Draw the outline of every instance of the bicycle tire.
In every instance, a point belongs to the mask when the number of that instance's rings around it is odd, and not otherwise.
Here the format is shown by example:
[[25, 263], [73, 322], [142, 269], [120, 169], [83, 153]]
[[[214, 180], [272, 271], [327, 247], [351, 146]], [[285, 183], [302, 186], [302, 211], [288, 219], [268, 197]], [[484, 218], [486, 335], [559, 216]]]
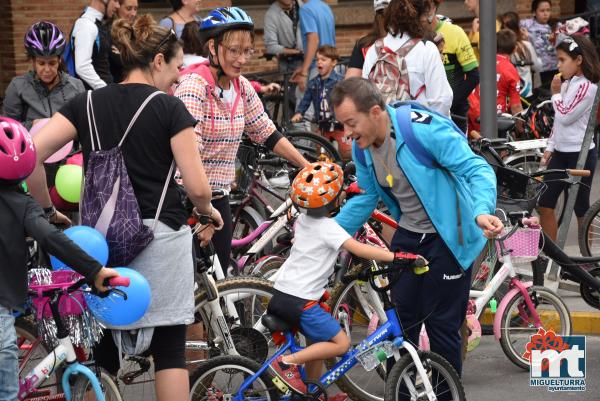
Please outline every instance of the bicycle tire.
[[[226, 320], [230, 327], [235, 326], [248, 328], [252, 328], [265, 311], [269, 301], [273, 294], [273, 283], [260, 277], [246, 276], [240, 276], [217, 281], [216, 284], [220, 299], [220, 303]], [[197, 291], [195, 298], [195, 309], [196, 321], [202, 324], [204, 332], [202, 340], [213, 340], [216, 336], [212, 331], [210, 310], [204, 307], [207, 302], [207, 294], [206, 289], [202, 288]], [[253, 294], [243, 299], [242, 304], [239, 300], [235, 305], [240, 321], [235, 321], [233, 316], [230, 315], [225, 305], [224, 297], [228, 295], [237, 294]], [[248, 339], [244, 347], [237, 350], [241, 355], [254, 359], [259, 351], [258, 349], [263, 344], [253, 343], [253, 337]], [[270, 335], [267, 331], [261, 334], [269, 339]], [[190, 355], [186, 355], [186, 360], [190, 359]]]
[[[254, 374], [261, 368], [261, 365], [250, 359], [240, 356], [221, 356], [208, 360], [199, 365], [190, 376], [190, 400], [193, 401], [212, 399], [211, 393], [217, 393], [221, 392], [222, 396], [213, 399], [233, 399], [237, 392], [242, 382], [245, 378]], [[260, 397], [261, 400], [272, 401], [276, 401], [280, 398], [278, 391], [272, 383], [273, 377], [267, 368], [252, 384], [259, 384], [261, 388], [258, 389], [267, 397]], [[219, 380], [215, 378], [219, 372], [232, 373], [236, 369], [242, 374], [239, 381], [228, 391], [224, 392]], [[229, 380], [226, 384], [230, 384], [233, 380]], [[245, 399], [249, 394], [244, 394]]]
[[[600, 290], [591, 287], [584, 283], [580, 283], [580, 293], [584, 301], [589, 305], [597, 309], [600, 309]], [[590, 270], [589, 273], [594, 277], [600, 277], [600, 268], [597, 267]]]
[[[529, 362], [522, 355], [526, 350], [525, 346], [530, 340], [530, 336], [536, 333], [538, 329], [534, 327], [530, 328], [532, 325], [529, 320], [515, 319], [519, 317], [519, 312], [513, 312], [513, 307], [519, 308], [519, 304], [524, 301], [522, 293], [517, 293], [508, 303], [501, 317], [501, 331], [500, 344], [504, 353], [512, 363], [525, 370], [529, 369]], [[550, 290], [543, 287], [533, 286], [528, 289], [529, 296], [534, 298], [533, 300], [538, 314], [542, 320], [544, 330], [553, 330], [557, 335], [566, 336], [571, 335], [572, 322], [568, 307], [560, 297]], [[512, 330], [508, 330], [514, 325], [519, 325], [524, 327], [516, 327], [517, 331], [523, 332], [524, 336], [519, 343], [520, 347], [516, 345], [519, 339], [516, 334], [512, 334]], [[553, 307], [558, 316], [560, 327], [557, 327], [557, 321], [553, 311], [548, 310], [549, 306]]]
[[[314, 133], [307, 131], [289, 131], [284, 135], [309, 162], [314, 162], [319, 160], [320, 156], [326, 156], [332, 161], [338, 164], [342, 164], [343, 162], [340, 154], [333, 144], [323, 137]], [[305, 142], [313, 142], [312, 146]]]
[[594, 244], [600, 244], [600, 238], [595, 239], [595, 236], [600, 237], [600, 218], [600, 200], [598, 200], [594, 203], [593, 203], [583, 216], [583, 221], [578, 231], [578, 241], [580, 250], [583, 256], [600, 256], [600, 246], [593, 247]]
[[[22, 317], [15, 320], [15, 328], [17, 336], [17, 343], [19, 347], [19, 374], [26, 375], [53, 350], [47, 346], [45, 342], [38, 337], [37, 325], [33, 321], [26, 317]], [[56, 369], [44, 382], [38, 389], [42, 391], [50, 391], [50, 396], [62, 393], [61, 379], [64, 368], [61, 366]], [[25, 364], [21, 366], [23, 357], [29, 358]]]
[[[464, 390], [460, 377], [450, 363], [439, 355], [431, 352], [418, 352], [421, 359], [431, 381], [437, 380], [431, 384], [434, 390], [438, 390], [443, 393], [444, 386], [440, 388], [441, 383], [438, 378], [442, 377], [447, 382], [452, 398], [443, 397], [444, 401], [448, 399], [462, 401], [467, 399]], [[385, 401], [398, 401], [408, 399], [418, 399], [408, 394], [402, 394], [408, 397], [399, 397], [400, 393], [403, 389], [402, 385], [407, 381], [411, 381], [413, 388], [418, 387], [423, 390], [425, 390], [417, 383], [418, 377], [416, 373], [416, 368], [410, 354], [406, 354], [398, 361], [394, 364], [389, 373], [386, 381], [385, 390]], [[433, 373], [435, 368], [437, 374]]]
[[[73, 386], [72, 401], [85, 401], [96, 400], [95, 395], [91, 389], [89, 379], [83, 375], [78, 375]], [[123, 401], [119, 388], [114, 380], [104, 369], [100, 368], [100, 376], [99, 380], [103, 390], [106, 401]]]

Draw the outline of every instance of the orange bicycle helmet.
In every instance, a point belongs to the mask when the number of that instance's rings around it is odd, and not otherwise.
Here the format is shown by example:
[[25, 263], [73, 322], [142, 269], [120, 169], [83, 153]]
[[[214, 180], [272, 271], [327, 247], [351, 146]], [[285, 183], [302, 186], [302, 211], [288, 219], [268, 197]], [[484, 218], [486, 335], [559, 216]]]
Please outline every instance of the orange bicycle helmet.
[[292, 183], [290, 195], [293, 203], [300, 208], [313, 209], [318, 209], [333, 203], [341, 191], [344, 179], [344, 175], [341, 167], [334, 163], [321, 161], [312, 163], [300, 171]]

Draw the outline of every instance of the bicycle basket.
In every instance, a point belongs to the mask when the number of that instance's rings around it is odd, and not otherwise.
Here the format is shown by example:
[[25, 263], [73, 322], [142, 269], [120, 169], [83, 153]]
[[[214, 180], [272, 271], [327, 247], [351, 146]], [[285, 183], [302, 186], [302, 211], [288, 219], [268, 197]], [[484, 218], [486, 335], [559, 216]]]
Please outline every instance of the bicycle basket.
[[[538, 258], [540, 251], [539, 243], [541, 232], [541, 228], [532, 228], [524, 227], [516, 230], [514, 234], [504, 240], [504, 245], [505, 249], [510, 250], [511, 260], [514, 264], [519, 264], [532, 262]], [[502, 262], [504, 261], [500, 251], [500, 244], [496, 240], [496, 248], [498, 259]], [[506, 228], [505, 233], [510, 231], [510, 228]]]
[[52, 347], [56, 347], [58, 345], [56, 324], [50, 311], [49, 298], [41, 295], [43, 291], [61, 288], [64, 292], [59, 303], [59, 313], [68, 331], [72, 343], [77, 346], [90, 347], [99, 342], [102, 336], [102, 328], [96, 319], [89, 313], [82, 291], [77, 291], [67, 294], [67, 288], [83, 277], [76, 272], [69, 270], [52, 271], [47, 269], [30, 269], [29, 276], [29, 289], [37, 293], [31, 296], [31, 303], [33, 307], [38, 325], [38, 333], [45, 343]]
[[507, 167], [493, 165], [496, 174], [497, 182], [497, 208], [504, 210], [507, 214], [509, 212], [526, 211], [531, 212], [535, 207], [539, 198], [545, 189], [546, 184], [531, 177], [519, 170]]

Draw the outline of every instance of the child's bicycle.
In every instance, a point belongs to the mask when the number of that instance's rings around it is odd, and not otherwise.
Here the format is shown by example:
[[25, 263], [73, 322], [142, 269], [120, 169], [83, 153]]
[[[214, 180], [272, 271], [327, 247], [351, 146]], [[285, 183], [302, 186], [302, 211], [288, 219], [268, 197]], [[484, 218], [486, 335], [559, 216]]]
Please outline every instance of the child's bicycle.
[[[69, 332], [61, 314], [61, 309], [67, 303], [74, 302], [79, 308], [83, 309], [83, 305], [74, 294], [85, 291], [80, 288], [87, 283], [85, 279], [66, 280], [52, 284], [30, 284], [30, 295], [38, 300], [45, 313], [49, 310], [56, 328], [56, 336], [58, 344], [53, 350], [26, 375], [20, 376], [18, 400], [34, 400], [36, 395], [41, 399], [50, 399], [36, 392], [50, 375], [65, 363], [67, 367], [62, 374], [62, 388], [65, 393], [50, 398], [52, 399], [81, 400], [90, 400], [90, 390], [95, 393], [95, 399], [99, 401], [112, 400], [121, 401], [122, 399], [117, 386], [111, 377], [101, 369], [95, 372], [79, 362]], [[119, 286], [129, 286], [129, 277], [117, 277], [109, 280], [107, 284], [112, 287]], [[71, 273], [69, 272], [54, 272], [58, 273]], [[69, 384], [73, 379], [73, 386]], [[114, 289], [110, 291], [120, 291]]]
[[[482, 331], [479, 319], [496, 292], [505, 281], [509, 279], [508, 290], [496, 306], [491, 309], [495, 313], [493, 328], [495, 338], [499, 341], [503, 351], [510, 361], [524, 369], [529, 369], [530, 361], [523, 356], [530, 338], [541, 328], [547, 331], [552, 331], [561, 336], [571, 335], [572, 321], [567, 305], [556, 293], [544, 287], [534, 286], [532, 282], [522, 282], [513, 265], [513, 259], [519, 259], [524, 262], [534, 260], [538, 257], [539, 249], [538, 245], [541, 232], [540, 227], [534, 224], [524, 225], [523, 220], [529, 216], [529, 212], [511, 212], [507, 214], [508, 222], [506, 234], [495, 239], [498, 254], [503, 263], [500, 269], [488, 280], [483, 290], [471, 290], [466, 319], [469, 332], [467, 351], [471, 351], [478, 347]], [[426, 334], [422, 331], [421, 348], [428, 348], [428, 342]]]
[[[407, 399], [416, 400], [436, 400], [441, 397], [445, 400], [465, 400], [464, 388], [456, 371], [445, 359], [435, 353], [419, 351], [411, 344], [404, 340], [403, 333], [396, 311], [387, 294], [390, 287], [395, 283], [402, 272], [395, 267], [372, 271], [365, 271], [365, 278], [376, 291], [381, 293], [387, 321], [355, 347], [342, 356], [340, 361], [322, 376], [318, 382], [307, 381], [309, 394], [295, 394], [280, 380], [271, 374], [269, 366], [277, 357], [288, 351], [297, 352], [303, 348], [296, 344], [293, 328], [275, 316], [266, 314], [262, 319], [264, 324], [275, 336], [281, 339], [282, 346], [262, 365], [244, 357], [234, 356], [224, 356], [211, 359], [201, 364], [191, 376], [190, 387], [192, 400], [227, 400], [242, 401], [249, 398], [253, 401], [266, 400], [290, 399], [309, 400], [327, 400], [326, 388], [342, 377], [359, 362], [366, 371], [373, 370], [392, 357], [397, 361], [388, 372], [385, 387], [385, 399], [391, 401]], [[379, 276], [387, 276], [387, 284], [383, 288], [378, 286]], [[406, 268], [415, 268], [412, 258], [407, 258]]]

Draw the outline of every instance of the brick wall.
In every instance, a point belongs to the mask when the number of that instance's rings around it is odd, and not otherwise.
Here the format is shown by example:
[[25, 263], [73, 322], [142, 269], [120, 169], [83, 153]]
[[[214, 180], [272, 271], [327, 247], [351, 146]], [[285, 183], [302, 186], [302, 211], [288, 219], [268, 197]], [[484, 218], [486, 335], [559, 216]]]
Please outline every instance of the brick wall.
[[[0, 0], [0, 24], [3, 33], [0, 37], [0, 96], [3, 96], [5, 88], [14, 76], [22, 74], [30, 68], [23, 47], [23, 37], [30, 24], [41, 19], [47, 19], [58, 24], [67, 35], [75, 20], [90, 0]], [[339, 51], [342, 56], [349, 55], [356, 39], [363, 35], [370, 28], [372, 4], [371, 0], [351, 2], [347, 1], [326, 0], [331, 4], [336, 15], [336, 34]], [[257, 2], [258, 5], [244, 6], [254, 19], [257, 25], [257, 35], [256, 46], [261, 55], [264, 48], [262, 37], [262, 21], [267, 2]], [[471, 19], [460, 1], [447, 1], [443, 6], [452, 11], [447, 14], [459, 22], [467, 22]], [[529, 17], [531, 0], [505, 0], [498, 5], [498, 10], [516, 3], [517, 10], [522, 17]], [[276, 69], [275, 61], [267, 62], [263, 59], [256, 57], [248, 66], [247, 73]], [[151, 8], [143, 6], [140, 12], [151, 12], [155, 17], [159, 18], [171, 12], [169, 7]], [[206, 10], [219, 6], [231, 5], [231, 0], [203, 0], [203, 6]], [[558, 0], [553, 0], [553, 13], [556, 17], [561, 14], [561, 6]], [[571, 0], [561, 0], [567, 2]]]

